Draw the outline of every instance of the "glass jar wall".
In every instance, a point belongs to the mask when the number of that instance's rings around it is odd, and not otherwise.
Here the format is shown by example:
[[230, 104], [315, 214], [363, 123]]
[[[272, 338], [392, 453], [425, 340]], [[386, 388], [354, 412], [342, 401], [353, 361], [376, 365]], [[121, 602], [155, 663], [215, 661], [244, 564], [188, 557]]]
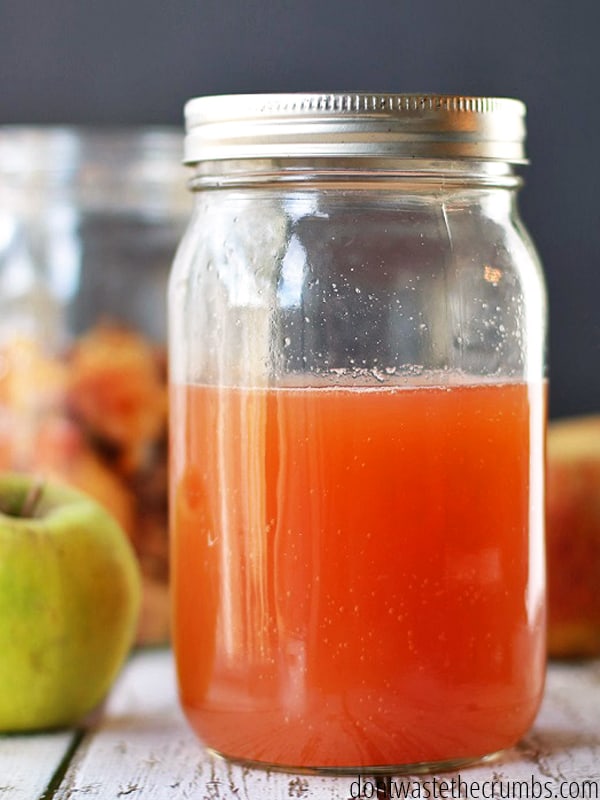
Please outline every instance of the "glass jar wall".
[[[170, 322], [174, 639], [182, 704], [192, 725], [210, 748], [244, 762], [317, 770], [417, 770], [455, 767], [511, 746], [526, 732], [538, 709], [544, 680], [543, 447], [545, 412], [545, 294], [539, 262], [517, 213], [513, 154], [492, 152], [483, 129], [493, 115], [522, 114], [521, 104], [478, 107], [475, 101], [408, 99], [294, 98], [200, 99], [188, 105], [188, 159], [194, 166], [195, 211], [175, 262], [170, 285]], [[436, 128], [438, 153], [432, 158], [432, 126]], [[508, 128], [506, 145], [520, 137]], [[285, 138], [286, 156], [274, 156]]]

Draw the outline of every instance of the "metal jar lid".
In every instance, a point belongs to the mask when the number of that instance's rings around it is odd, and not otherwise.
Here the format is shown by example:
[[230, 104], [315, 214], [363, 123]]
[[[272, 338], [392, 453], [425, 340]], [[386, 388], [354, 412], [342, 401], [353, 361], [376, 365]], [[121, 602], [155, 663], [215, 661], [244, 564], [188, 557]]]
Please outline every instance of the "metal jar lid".
[[451, 95], [407, 94], [336, 93], [332, 94], [267, 94], [208, 96], [191, 99], [185, 106], [186, 132], [185, 163], [231, 159], [321, 157], [355, 157], [495, 160], [516, 163], [525, 163], [525, 105], [516, 99]]

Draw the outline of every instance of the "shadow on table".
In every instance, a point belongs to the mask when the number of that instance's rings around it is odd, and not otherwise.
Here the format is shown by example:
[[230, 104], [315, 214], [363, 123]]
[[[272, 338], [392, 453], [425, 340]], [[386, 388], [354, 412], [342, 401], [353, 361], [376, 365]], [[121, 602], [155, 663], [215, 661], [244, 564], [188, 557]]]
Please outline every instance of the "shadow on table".
[[534, 760], [540, 756], [551, 756], [561, 752], [570, 751], [585, 748], [600, 748], [600, 731], [579, 731], [542, 727], [538, 726], [535, 730], [530, 733], [514, 748], [518, 758], [530, 758]]

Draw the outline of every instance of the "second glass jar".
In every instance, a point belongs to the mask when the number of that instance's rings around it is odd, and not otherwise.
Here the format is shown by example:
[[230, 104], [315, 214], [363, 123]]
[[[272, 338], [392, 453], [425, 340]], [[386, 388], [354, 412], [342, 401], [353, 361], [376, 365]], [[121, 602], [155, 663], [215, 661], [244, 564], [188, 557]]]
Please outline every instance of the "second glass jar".
[[116, 129], [0, 126], [0, 469], [38, 474], [69, 483], [99, 500], [124, 528], [136, 550], [143, 577], [143, 602], [137, 636], [138, 643], [163, 643], [168, 640], [169, 622], [168, 580], [166, 289], [170, 265], [189, 213], [190, 199], [184, 188], [185, 171], [180, 163], [183, 138], [179, 130], [147, 127]]

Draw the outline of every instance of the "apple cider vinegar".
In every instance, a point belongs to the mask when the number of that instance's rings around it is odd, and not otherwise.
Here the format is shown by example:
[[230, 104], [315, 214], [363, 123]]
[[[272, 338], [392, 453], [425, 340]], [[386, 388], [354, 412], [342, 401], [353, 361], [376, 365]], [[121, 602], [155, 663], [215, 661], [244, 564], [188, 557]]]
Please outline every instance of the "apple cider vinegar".
[[542, 693], [545, 639], [543, 575], [537, 570], [537, 552], [543, 543], [541, 452], [541, 432], [531, 432], [530, 407], [543, 402], [542, 385], [512, 384], [414, 388], [282, 388], [269, 390], [175, 387], [174, 406], [185, 409], [185, 434], [173, 453], [174, 495], [173, 539], [175, 636], [182, 701], [192, 725], [217, 750], [249, 760], [308, 767], [317, 760], [322, 766], [439, 762], [493, 752], [517, 740], [533, 719]]

